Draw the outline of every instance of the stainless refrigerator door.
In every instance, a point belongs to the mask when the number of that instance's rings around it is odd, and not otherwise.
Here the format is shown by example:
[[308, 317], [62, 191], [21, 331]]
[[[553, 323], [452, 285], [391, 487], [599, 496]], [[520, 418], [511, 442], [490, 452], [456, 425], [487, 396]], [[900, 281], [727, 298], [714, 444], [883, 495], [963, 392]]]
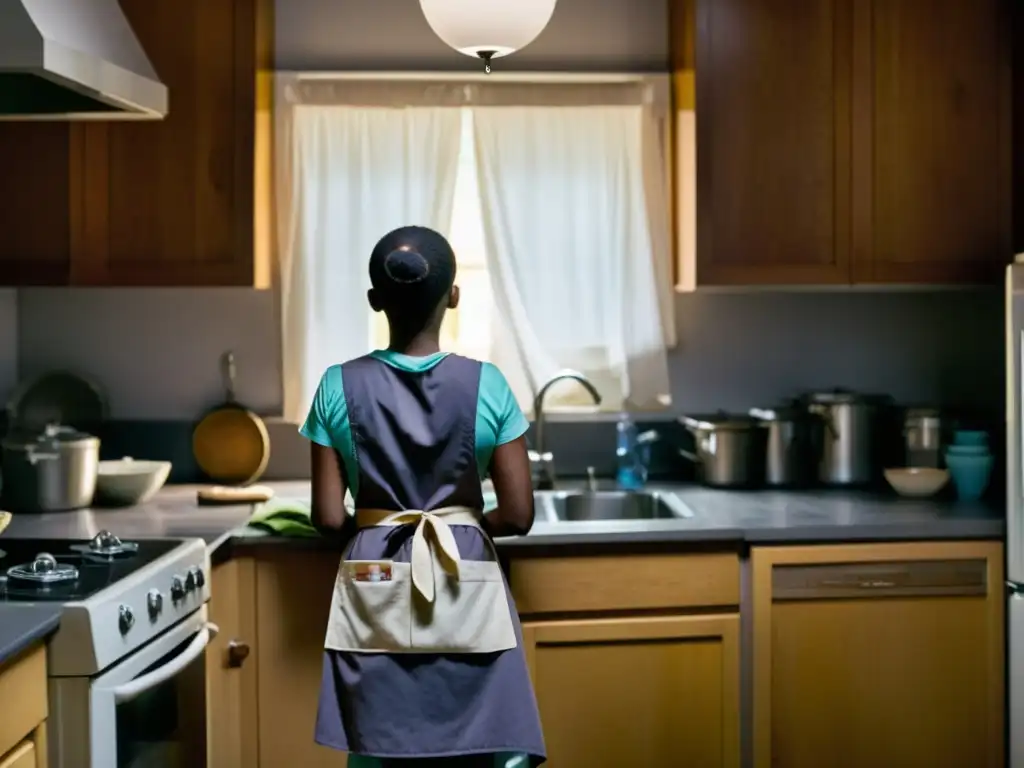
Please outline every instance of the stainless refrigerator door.
[[1008, 764], [1010, 768], [1024, 768], [1024, 595], [1015, 594], [1010, 596], [1008, 601], [1007, 624], [1009, 635], [1007, 667], [1008, 671], [1009, 715], [1007, 721], [1007, 730], [1009, 737], [1009, 760]]
[[[1024, 264], [1015, 264], [1008, 267], [1006, 286], [1006, 359], [1007, 363], [1006, 400], [1007, 464], [1007, 577], [1010, 581], [1024, 583], [1024, 479], [1022, 469], [1022, 459], [1024, 452], [1021, 418], [1024, 389], [1022, 378], [1022, 359], [1024, 355]], [[1020, 640], [1024, 644], [1024, 634]]]

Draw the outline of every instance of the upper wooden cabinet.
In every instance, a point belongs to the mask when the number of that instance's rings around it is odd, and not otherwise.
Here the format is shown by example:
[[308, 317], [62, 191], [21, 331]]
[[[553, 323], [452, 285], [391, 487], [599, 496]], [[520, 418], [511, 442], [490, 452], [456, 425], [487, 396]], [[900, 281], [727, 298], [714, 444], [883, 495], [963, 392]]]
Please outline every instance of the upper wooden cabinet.
[[849, 265], [850, 176], [850, 27], [847, 3], [831, 0], [702, 0], [697, 7], [696, 65], [697, 165], [697, 279], [700, 284], [831, 283], [847, 281]]
[[1010, 36], [1008, 32], [1008, 0], [943, 0], [926, 4], [915, 0], [673, 0], [672, 36], [677, 80], [690, 75], [679, 62], [696, 61], [696, 249], [682, 269], [696, 285], [776, 285], [872, 283], [984, 283], [998, 280], [1011, 254]]
[[166, 120], [149, 122], [35, 123], [0, 124], [0, 157], [16, 180], [0, 197], [0, 224], [8, 234], [0, 248], [0, 283], [10, 285], [253, 285], [256, 280], [254, 233], [257, 166], [257, 73], [269, 65], [269, 36], [273, 33], [268, 0], [120, 0], [123, 10], [169, 93], [170, 112]]
[[857, 26], [870, 33], [871, 53], [862, 55], [855, 73], [857, 89], [868, 90], [858, 104], [854, 166], [870, 170], [857, 188], [854, 282], [952, 283], [1000, 281], [1012, 254], [1011, 94], [1007, 0], [946, 0], [923, 3], [918, 0], [877, 0], [858, 10]]

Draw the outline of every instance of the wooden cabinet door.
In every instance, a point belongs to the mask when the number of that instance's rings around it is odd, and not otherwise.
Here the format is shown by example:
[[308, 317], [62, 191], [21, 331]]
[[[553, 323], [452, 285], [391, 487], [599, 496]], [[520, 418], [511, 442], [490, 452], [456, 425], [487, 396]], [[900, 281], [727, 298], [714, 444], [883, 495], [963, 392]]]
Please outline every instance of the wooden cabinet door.
[[758, 549], [753, 552], [754, 588], [754, 768], [879, 768], [883, 766], [927, 766], [931, 768], [1000, 768], [1003, 764], [1003, 590], [1001, 545], [993, 543], [940, 543]]
[[66, 285], [71, 276], [72, 230], [73, 213], [80, 213], [80, 208], [72, 206], [81, 200], [81, 176], [73, 171], [74, 153], [81, 150], [80, 126], [58, 122], [0, 122], [0, 163], [5, 181], [0, 203], [0, 286]]
[[243, 558], [229, 561], [214, 568], [211, 577], [211, 597], [208, 608], [211, 622], [218, 626], [219, 632], [211, 641], [206, 654], [206, 725], [207, 765], [211, 768], [251, 768], [258, 765], [256, 645], [255, 565], [251, 559]]
[[306, 768], [344, 768], [348, 762], [345, 754], [315, 744], [313, 739], [322, 669], [323, 647], [330, 602], [339, 560], [338, 553], [291, 551], [276, 552], [272, 558], [257, 561], [257, 615], [259, 700], [258, 705], [259, 765], [268, 768], [287, 766]]
[[163, 121], [102, 123], [87, 125], [85, 232], [78, 283], [104, 285], [252, 285], [253, 272], [253, 183], [254, 165], [256, 0], [121, 0], [122, 8], [169, 93], [169, 115]]
[[740, 763], [739, 615], [694, 616], [621, 618], [528, 622], [523, 625], [524, 644], [536, 692], [551, 768], [619, 768], [623, 766], [665, 766], [738, 767]]
[[870, 171], [870, 179], [858, 180], [855, 222], [855, 282], [922, 283], [999, 282], [1012, 254], [1009, 19], [1006, 0], [876, 0], [855, 3], [857, 33], [855, 167]]
[[851, 0], [699, 0], [696, 10], [697, 232], [697, 285], [849, 283], [851, 152]]

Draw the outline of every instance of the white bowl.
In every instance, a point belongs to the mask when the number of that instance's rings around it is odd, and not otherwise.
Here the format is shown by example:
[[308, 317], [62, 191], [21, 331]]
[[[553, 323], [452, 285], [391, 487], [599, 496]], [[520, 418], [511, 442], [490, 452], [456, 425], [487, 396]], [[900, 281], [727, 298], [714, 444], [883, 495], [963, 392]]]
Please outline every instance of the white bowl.
[[905, 497], [921, 498], [935, 495], [948, 483], [950, 475], [948, 471], [944, 469], [920, 467], [921, 468], [893, 468], [884, 470], [884, 477], [898, 494]]
[[171, 462], [157, 461], [136, 461], [128, 456], [120, 460], [99, 462], [95, 496], [97, 503], [120, 506], [128, 506], [141, 503], [151, 498], [166, 482], [172, 467]]

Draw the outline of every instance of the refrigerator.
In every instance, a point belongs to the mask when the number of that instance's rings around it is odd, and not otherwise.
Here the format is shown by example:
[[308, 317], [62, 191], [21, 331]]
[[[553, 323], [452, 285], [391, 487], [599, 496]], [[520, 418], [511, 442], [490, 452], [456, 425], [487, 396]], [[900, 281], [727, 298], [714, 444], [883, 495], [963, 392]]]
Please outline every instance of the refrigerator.
[[1007, 376], [1006, 399], [1007, 469], [1007, 501], [1006, 570], [1008, 651], [1007, 662], [1009, 761], [1010, 768], [1024, 768], [1024, 465], [1024, 430], [1021, 425], [1024, 412], [1024, 377], [1021, 370], [1024, 357], [1024, 254], [1020, 254], [1007, 269], [1006, 284], [1006, 356]]

